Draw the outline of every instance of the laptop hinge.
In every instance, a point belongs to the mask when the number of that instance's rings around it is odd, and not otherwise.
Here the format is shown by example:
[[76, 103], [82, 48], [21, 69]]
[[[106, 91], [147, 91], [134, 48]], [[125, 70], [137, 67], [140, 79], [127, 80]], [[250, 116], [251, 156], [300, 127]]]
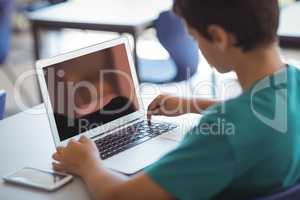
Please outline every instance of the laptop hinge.
[[102, 135], [108, 134], [109, 133], [114, 132], [119, 129], [127, 126], [128, 125], [138, 121], [142, 121], [141, 120], [140, 118], [137, 118], [133, 120], [126, 123], [126, 124], [118, 126], [112, 129], [106, 131], [98, 135], [91, 137], [91, 139], [93, 139], [97, 138]]

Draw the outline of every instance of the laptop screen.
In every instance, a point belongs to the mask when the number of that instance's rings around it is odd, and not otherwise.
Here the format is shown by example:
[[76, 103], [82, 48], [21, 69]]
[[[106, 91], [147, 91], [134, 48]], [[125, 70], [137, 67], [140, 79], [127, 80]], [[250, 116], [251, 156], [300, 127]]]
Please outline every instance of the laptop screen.
[[69, 60], [47, 67], [43, 70], [58, 131], [61, 141], [68, 139], [79, 134], [95, 128], [113, 121], [130, 114], [138, 110], [138, 102], [128, 59], [125, 45], [121, 44], [113, 47]]

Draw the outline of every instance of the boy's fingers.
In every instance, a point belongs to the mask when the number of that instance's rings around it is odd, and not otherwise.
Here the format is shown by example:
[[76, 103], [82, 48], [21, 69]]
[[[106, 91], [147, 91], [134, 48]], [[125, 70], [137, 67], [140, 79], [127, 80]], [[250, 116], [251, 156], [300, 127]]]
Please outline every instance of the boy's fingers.
[[60, 154], [57, 152], [54, 154], [53, 154], [52, 158], [57, 161], [61, 161], [61, 159], [62, 159]]
[[58, 147], [56, 148], [57, 152], [58, 154], [59, 152], [59, 154], [63, 152], [64, 148], [65, 147]]
[[84, 135], [80, 137], [79, 142], [83, 143], [84, 144], [94, 144], [94, 142], [86, 136]]
[[154, 103], [148, 107], [147, 114], [147, 118], [149, 122], [151, 119], [152, 113], [153, 115], [153, 110], [157, 109], [157, 105], [158, 104]]
[[161, 108], [159, 108], [161, 107], [157, 108], [150, 113], [155, 116], [155, 115], [159, 115], [163, 114]]
[[81, 143], [79, 143], [79, 142], [74, 139], [71, 139], [68, 144], [67, 147], [67, 148], [71, 148]]
[[149, 111], [147, 111], [147, 119], [149, 123], [151, 120], [152, 113]]
[[64, 166], [62, 165], [64, 164], [54, 162], [53, 161], [52, 166], [55, 171], [61, 172], [66, 170]]
[[151, 116], [153, 115], [157, 115], [158, 112], [160, 107], [161, 107], [161, 100], [162, 96], [161, 95], [159, 96], [155, 99], [150, 104], [148, 107], [147, 114], [147, 118], [149, 122], [151, 120]]
[[158, 107], [160, 107], [162, 95], [160, 95], [157, 97], [149, 104], [148, 109], [150, 111], [156, 109]]
[[154, 109], [156, 106], [157, 108], [158, 103], [156, 99], [154, 101], [150, 103], [148, 107], [148, 111], [150, 111]]
[[152, 116], [158, 115], [162, 115], [163, 113], [161, 109], [162, 108], [156, 108], [156, 109], [149, 111], [148, 110], [147, 117], [148, 121], [151, 121]]
[[90, 140], [84, 135], [80, 137], [79, 142], [84, 143], [88, 142]]

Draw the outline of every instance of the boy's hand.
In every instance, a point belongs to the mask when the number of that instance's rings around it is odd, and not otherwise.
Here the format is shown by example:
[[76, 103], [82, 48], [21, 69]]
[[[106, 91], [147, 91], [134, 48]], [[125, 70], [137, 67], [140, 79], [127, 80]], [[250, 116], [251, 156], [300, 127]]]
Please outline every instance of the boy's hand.
[[68, 172], [79, 176], [83, 178], [89, 173], [100, 165], [101, 161], [98, 150], [94, 142], [83, 135], [79, 140], [80, 141], [71, 140], [66, 147], [57, 147], [57, 153], [53, 154], [53, 158], [56, 162], [53, 163], [54, 170], [59, 171]]
[[187, 99], [182, 98], [169, 95], [158, 95], [160, 96], [156, 97], [148, 107], [147, 116], [149, 123], [151, 120], [151, 116], [154, 115], [155, 115], [176, 116], [184, 114], [188, 111], [187, 110], [189, 102]]

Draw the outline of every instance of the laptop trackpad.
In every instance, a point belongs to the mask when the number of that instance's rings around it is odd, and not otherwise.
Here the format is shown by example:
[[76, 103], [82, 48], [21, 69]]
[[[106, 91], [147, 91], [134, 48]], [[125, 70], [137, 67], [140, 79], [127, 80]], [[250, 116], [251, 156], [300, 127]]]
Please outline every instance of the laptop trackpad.
[[158, 137], [132, 148], [118, 154], [114, 156], [103, 161], [103, 162], [106, 167], [114, 170], [128, 175], [133, 174], [141, 170], [150, 165], [156, 161], [164, 155], [175, 148], [178, 144], [178, 142], [162, 138], [163, 137]]

